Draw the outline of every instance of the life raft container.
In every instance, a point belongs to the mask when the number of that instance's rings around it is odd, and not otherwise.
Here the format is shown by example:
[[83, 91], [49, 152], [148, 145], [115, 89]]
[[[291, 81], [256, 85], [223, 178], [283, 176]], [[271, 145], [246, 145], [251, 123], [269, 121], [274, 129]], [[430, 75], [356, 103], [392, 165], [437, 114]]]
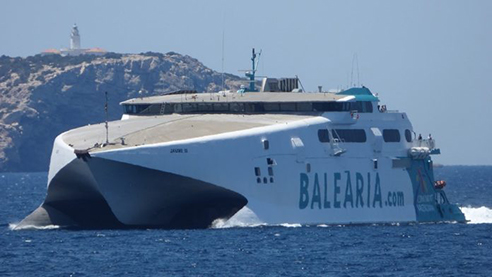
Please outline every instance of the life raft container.
[[435, 181], [434, 186], [437, 189], [442, 189], [446, 186], [446, 182], [443, 180], [437, 180], [439, 181]]

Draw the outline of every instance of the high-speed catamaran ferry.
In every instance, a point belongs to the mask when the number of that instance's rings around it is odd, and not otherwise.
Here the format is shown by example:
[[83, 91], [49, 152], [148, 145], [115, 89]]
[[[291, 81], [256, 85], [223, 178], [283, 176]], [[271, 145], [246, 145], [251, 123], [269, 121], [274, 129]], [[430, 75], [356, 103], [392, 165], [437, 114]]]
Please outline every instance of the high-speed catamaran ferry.
[[249, 208], [264, 223], [339, 224], [452, 221], [465, 223], [465, 217], [457, 206], [449, 202], [443, 189], [445, 182], [434, 180], [432, 155], [440, 153], [433, 139], [418, 139], [405, 112], [388, 110], [379, 103], [379, 98], [366, 87], [356, 87], [334, 93], [324, 92], [308, 93], [300, 91], [298, 79], [264, 79], [260, 90], [255, 92], [254, 75], [249, 88], [238, 92], [200, 93], [185, 91], [154, 97], [132, 99], [121, 103], [125, 111], [122, 120], [77, 128], [61, 134], [55, 139], [49, 171], [47, 195], [42, 205], [20, 223], [17, 227], [52, 225], [82, 228], [208, 228], [216, 219], [228, 219], [244, 207]]

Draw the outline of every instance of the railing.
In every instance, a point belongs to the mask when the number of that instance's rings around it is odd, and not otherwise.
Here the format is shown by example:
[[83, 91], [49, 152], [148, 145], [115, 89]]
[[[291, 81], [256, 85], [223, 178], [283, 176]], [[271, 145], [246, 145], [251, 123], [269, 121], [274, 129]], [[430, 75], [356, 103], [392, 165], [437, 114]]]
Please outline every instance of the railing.
[[424, 147], [429, 149], [430, 150], [434, 149], [436, 145], [436, 143], [434, 139], [430, 138], [431, 139], [414, 139], [413, 142], [413, 147]]
[[388, 110], [386, 106], [387, 105], [380, 105], [382, 106], [378, 106], [378, 108], [379, 112], [384, 113], [399, 113], [399, 110]]

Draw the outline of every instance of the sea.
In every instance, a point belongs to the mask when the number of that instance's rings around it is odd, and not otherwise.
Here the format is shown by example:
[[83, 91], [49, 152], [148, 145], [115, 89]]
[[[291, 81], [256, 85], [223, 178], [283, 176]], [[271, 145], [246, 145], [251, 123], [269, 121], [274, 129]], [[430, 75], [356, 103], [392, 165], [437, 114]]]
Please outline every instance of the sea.
[[450, 201], [458, 203], [469, 222], [463, 223], [339, 225], [303, 225], [293, 222], [277, 225], [263, 224], [246, 211], [226, 222], [217, 222], [213, 227], [203, 230], [70, 230], [60, 229], [56, 226], [40, 229], [13, 230], [17, 223], [42, 203], [46, 193], [47, 173], [0, 173], [0, 276], [492, 276], [492, 166], [446, 166], [435, 169], [436, 178], [448, 181], [445, 190]]

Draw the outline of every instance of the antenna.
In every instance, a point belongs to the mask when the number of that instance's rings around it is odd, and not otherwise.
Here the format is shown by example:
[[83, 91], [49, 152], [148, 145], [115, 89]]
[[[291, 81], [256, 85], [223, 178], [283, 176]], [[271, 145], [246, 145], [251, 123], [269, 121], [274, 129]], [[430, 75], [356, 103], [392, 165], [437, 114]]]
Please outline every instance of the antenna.
[[224, 56], [225, 42], [224, 44], [225, 38], [225, 27], [224, 29], [225, 22], [224, 24], [225, 18], [225, 13], [223, 19], [223, 24], [222, 41], [222, 61], [221, 59], [222, 64], [221, 71], [222, 69], [221, 77], [222, 81], [221, 86], [223, 91], [225, 90], [224, 85]]
[[109, 143], [109, 135], [108, 118], [108, 93], [109, 92], [105, 91], [105, 120], [106, 138], [106, 143], [104, 144], [108, 145]]
[[[354, 53], [352, 63], [351, 75], [350, 82], [350, 86], [359, 86], [360, 84], [360, 77], [359, 66], [357, 53]], [[357, 72], [357, 83], [354, 83], [354, 64], [355, 64]]]
[[[249, 78], [249, 91], [253, 91], [252, 92], [256, 91], [255, 84], [255, 76], [257, 69], [256, 69], [258, 65], [259, 59], [261, 55], [262, 51], [260, 50], [261, 51], [257, 54], [256, 55], [255, 48], [252, 48], [252, 55], [251, 59], [252, 63], [252, 67], [251, 71], [247, 70], [246, 69], [245, 76]], [[257, 59], [258, 56], [258, 61]]]
[[357, 85], [360, 86], [360, 74], [359, 67], [358, 56], [356, 52], [355, 56], [356, 58], [357, 74]]
[[346, 85], [346, 89], [350, 88], [350, 76], [349, 72], [347, 72], [347, 76], [346, 83], [347, 81]]
[[255, 60], [257, 56], [253, 47], [252, 49], [252, 59], [251, 57], [252, 63], [252, 69], [250, 77], [250, 91], [255, 91], [255, 70], [256, 72], [255, 65]]

